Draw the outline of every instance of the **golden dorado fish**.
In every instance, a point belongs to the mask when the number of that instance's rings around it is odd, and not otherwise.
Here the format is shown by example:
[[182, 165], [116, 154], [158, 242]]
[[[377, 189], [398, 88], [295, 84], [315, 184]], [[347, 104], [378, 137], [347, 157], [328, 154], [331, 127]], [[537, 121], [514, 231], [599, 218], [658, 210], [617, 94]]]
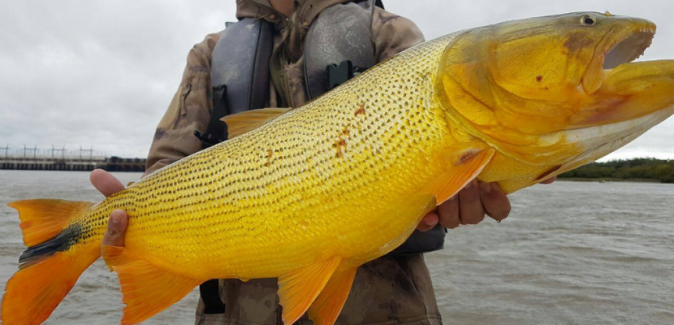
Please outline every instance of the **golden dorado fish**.
[[[416, 46], [375, 67], [307, 105], [293, 110], [264, 109], [226, 117], [232, 139], [186, 158], [152, 174], [98, 204], [44, 199], [13, 202], [10, 206], [18, 209], [26, 250], [20, 258], [20, 269], [8, 282], [2, 304], [3, 325], [36, 324], [45, 321], [87, 267], [101, 256], [118, 274], [125, 305], [122, 324], [143, 322], [184, 297], [197, 285], [212, 278], [278, 278], [284, 324], [291, 324], [307, 311], [316, 324], [333, 324], [346, 301], [357, 267], [387, 253], [405, 241], [425, 215], [476, 178], [486, 182], [497, 182], [508, 194], [593, 161], [621, 147], [674, 113], [674, 60], [632, 63], [650, 45], [656, 25], [645, 20], [594, 13], [574, 13], [509, 22], [459, 32]], [[117, 208], [128, 211], [129, 221], [124, 247], [100, 247], [110, 213]]]

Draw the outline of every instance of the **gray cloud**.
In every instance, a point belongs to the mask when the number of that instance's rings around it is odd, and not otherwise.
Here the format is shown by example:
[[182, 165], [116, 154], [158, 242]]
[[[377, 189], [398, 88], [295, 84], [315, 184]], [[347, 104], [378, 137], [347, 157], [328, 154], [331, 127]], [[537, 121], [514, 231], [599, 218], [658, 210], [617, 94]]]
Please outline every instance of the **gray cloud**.
[[[142, 157], [146, 155], [156, 126], [178, 85], [187, 53], [194, 43], [201, 41], [206, 34], [222, 29], [224, 22], [234, 20], [235, 7], [234, 0], [219, 1], [211, 0], [195, 2], [150, 0], [140, 1], [41, 1], [9, 1], [0, 12], [0, 84], [0, 147], [7, 143], [14, 147], [37, 144], [43, 148], [65, 145], [72, 149], [82, 145], [113, 155]], [[545, 1], [523, 0], [498, 2], [486, 0], [457, 1], [435, 0], [412, 1], [384, 0], [387, 9], [414, 20], [429, 39], [459, 30], [514, 19], [576, 11], [609, 11], [613, 13], [647, 18], [659, 24], [658, 35], [644, 59], [674, 58], [674, 24], [669, 17], [674, 10], [674, 1], [598, 1]], [[674, 157], [674, 120], [668, 120], [611, 157], [647, 156]]]

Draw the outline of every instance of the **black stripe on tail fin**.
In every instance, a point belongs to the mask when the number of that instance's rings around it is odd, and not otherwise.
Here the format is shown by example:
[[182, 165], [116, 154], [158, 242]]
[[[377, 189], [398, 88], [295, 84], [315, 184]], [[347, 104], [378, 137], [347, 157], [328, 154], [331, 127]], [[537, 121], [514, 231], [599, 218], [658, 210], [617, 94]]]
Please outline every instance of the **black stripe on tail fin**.
[[19, 259], [20, 267], [21, 269], [31, 265], [34, 263], [52, 255], [58, 252], [62, 252], [66, 251], [79, 242], [82, 237], [83, 230], [82, 226], [74, 224], [67, 227], [56, 236], [42, 243], [27, 248], [22, 254]]

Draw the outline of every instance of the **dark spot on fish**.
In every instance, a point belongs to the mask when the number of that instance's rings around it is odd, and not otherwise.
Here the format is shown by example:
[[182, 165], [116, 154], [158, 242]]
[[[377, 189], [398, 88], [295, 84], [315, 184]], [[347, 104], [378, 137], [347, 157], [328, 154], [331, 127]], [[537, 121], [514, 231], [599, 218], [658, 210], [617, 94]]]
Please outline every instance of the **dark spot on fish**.
[[578, 51], [590, 47], [594, 48], [593, 44], [594, 40], [587, 37], [587, 33], [581, 32], [577, 32], [571, 34], [563, 45], [571, 51]]
[[266, 157], [267, 161], [266, 160], [265, 166], [269, 166], [271, 162], [272, 154], [273, 156], [273, 151], [270, 149], [268, 149]]
[[560, 165], [558, 166], [554, 166], [550, 168], [540, 175], [536, 180], [537, 181], [541, 181], [545, 180], [548, 176], [557, 171], [563, 166]]
[[462, 164], [476, 156], [479, 152], [480, 151], [475, 150], [471, 150], [471, 151], [464, 153], [457, 161], [455, 165], [459, 165]]
[[538, 75], [536, 78], [537, 82], [541, 82], [543, 78], [543, 77], [542, 75]]
[[364, 114], [366, 113], [365, 109], [365, 105], [361, 103], [359, 106], [358, 110], [355, 112], [355, 116], [362, 115], [360, 114]]
[[338, 141], [337, 142], [333, 144], [333, 148], [337, 148], [335, 149], [337, 150], [336, 157], [339, 158], [343, 157], [342, 147], [346, 147], [347, 145], [347, 143], [340, 137]]

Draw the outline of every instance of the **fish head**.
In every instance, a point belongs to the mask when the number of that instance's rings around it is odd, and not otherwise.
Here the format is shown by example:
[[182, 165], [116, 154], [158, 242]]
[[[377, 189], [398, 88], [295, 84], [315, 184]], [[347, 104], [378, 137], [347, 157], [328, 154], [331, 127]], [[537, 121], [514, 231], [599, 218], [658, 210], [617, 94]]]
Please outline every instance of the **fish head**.
[[[504, 155], [525, 164], [539, 166], [556, 166], [550, 177], [596, 160], [628, 143], [674, 113], [674, 61], [631, 62], [641, 56], [650, 45], [657, 27], [651, 22], [641, 19], [589, 12], [544, 17], [515, 21], [464, 31], [454, 38], [443, 52], [435, 84], [435, 93], [438, 101], [454, 124], [460, 125], [465, 132], [488, 143]], [[527, 186], [543, 179], [533, 177]]]

